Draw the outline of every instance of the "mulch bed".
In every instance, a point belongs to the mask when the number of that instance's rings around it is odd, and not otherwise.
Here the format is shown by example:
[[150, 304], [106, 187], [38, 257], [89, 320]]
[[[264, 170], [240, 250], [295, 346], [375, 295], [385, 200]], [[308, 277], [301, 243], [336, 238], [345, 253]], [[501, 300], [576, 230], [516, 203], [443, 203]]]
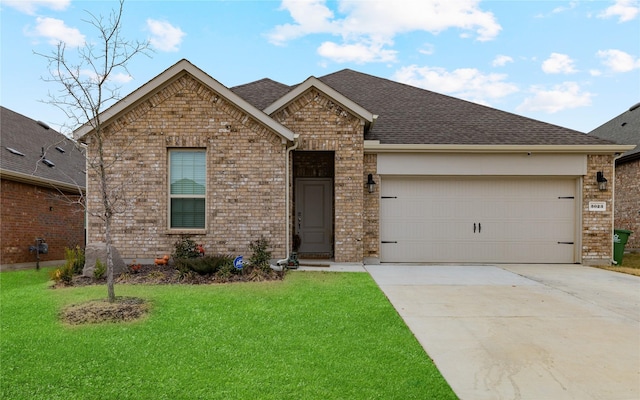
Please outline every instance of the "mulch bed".
[[[129, 271], [121, 274], [115, 280], [115, 284], [151, 284], [160, 285], [179, 284], [183, 285], [206, 284], [217, 284], [235, 282], [282, 280], [284, 276], [284, 272], [270, 271], [262, 271], [258, 269], [247, 269], [241, 274], [235, 274], [226, 276], [208, 275], [201, 275], [194, 272], [182, 273], [173, 266], [167, 265], [141, 265], [137, 271]], [[61, 319], [65, 324], [75, 325], [111, 322], [128, 322], [143, 318], [149, 311], [150, 305], [142, 299], [131, 297], [117, 297], [115, 302], [111, 303], [106, 300], [93, 300], [85, 303], [68, 306], [59, 314]], [[76, 275], [69, 285], [61, 281], [54, 284], [51, 288], [57, 288], [107, 284], [105, 278], [97, 279]]]

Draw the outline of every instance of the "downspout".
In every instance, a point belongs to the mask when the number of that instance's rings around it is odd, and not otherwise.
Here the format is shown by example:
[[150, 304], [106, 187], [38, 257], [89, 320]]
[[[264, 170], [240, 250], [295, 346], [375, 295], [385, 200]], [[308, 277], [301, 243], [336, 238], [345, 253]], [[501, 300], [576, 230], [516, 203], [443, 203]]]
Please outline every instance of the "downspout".
[[278, 260], [276, 264], [279, 266], [283, 266], [287, 264], [289, 259], [290, 231], [290, 187], [289, 189], [290, 181], [290, 170], [289, 165], [290, 155], [291, 151], [297, 149], [299, 144], [298, 139], [299, 135], [295, 133], [292, 147], [286, 148], [285, 165], [285, 188], [286, 186], [285, 195], [286, 223], [286, 227], [285, 232], [286, 232], [285, 245], [285, 253], [287, 258], [280, 260]]

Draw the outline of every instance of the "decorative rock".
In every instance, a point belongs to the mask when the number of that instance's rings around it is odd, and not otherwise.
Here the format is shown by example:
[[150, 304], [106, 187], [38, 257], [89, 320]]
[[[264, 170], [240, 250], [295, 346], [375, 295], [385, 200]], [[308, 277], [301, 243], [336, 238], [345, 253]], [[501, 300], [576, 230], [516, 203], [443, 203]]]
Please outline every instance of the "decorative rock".
[[[97, 259], [106, 266], [107, 260], [106, 243], [102, 242], [96, 242], [85, 245], [85, 263], [82, 274], [84, 276], [93, 278], [96, 262]], [[112, 246], [113, 269], [114, 277], [126, 271], [126, 266], [116, 247]]]

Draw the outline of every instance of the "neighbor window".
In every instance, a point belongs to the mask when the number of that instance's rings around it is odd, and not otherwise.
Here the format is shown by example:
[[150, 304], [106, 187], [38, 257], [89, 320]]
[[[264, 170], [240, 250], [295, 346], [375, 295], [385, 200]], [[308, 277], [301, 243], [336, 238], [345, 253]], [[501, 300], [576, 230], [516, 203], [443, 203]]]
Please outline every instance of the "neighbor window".
[[205, 229], [206, 177], [206, 153], [204, 149], [191, 150], [182, 149], [169, 151], [170, 207], [170, 228], [177, 229]]

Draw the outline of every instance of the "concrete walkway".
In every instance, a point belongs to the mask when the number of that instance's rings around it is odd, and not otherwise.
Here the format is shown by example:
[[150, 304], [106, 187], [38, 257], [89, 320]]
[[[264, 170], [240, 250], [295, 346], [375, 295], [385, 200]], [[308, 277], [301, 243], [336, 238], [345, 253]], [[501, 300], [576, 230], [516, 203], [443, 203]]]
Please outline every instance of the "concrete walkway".
[[523, 399], [640, 400], [640, 278], [577, 265], [422, 266], [385, 264], [365, 266], [432, 359], [460, 399]]

